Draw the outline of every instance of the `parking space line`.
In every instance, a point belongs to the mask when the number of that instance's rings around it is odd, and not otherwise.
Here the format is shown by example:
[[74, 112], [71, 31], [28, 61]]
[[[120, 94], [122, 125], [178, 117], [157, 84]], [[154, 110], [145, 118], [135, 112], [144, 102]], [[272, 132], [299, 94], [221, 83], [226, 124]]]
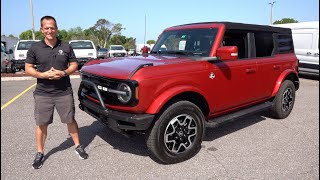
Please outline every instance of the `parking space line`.
[[2, 110], [13, 102], [25, 93], [36, 85], [38, 83], [36, 83], [32, 85], [22, 92], [16, 96], [8, 102], [1, 107], [1, 111]]

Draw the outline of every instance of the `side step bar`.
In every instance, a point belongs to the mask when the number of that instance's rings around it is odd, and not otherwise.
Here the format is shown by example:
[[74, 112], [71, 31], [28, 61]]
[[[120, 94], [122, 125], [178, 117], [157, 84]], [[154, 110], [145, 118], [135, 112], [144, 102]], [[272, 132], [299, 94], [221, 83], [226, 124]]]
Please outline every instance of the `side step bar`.
[[216, 127], [224, 123], [233, 121], [238, 118], [251, 114], [266, 110], [272, 106], [272, 103], [270, 102], [266, 102], [264, 103], [252, 106], [248, 108], [243, 109], [235, 112], [224, 115], [211, 119], [208, 120], [205, 124], [206, 127], [210, 127], [211, 128]]

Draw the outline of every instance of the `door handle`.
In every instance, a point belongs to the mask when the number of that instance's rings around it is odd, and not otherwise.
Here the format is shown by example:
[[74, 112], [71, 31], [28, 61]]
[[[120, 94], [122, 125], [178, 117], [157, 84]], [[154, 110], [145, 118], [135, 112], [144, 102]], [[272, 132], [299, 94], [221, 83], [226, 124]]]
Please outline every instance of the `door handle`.
[[279, 70], [280, 69], [280, 65], [275, 65], [273, 66], [274, 70]]
[[246, 71], [246, 73], [251, 74], [251, 73], [255, 73], [257, 71], [255, 69], [251, 68], [247, 68]]

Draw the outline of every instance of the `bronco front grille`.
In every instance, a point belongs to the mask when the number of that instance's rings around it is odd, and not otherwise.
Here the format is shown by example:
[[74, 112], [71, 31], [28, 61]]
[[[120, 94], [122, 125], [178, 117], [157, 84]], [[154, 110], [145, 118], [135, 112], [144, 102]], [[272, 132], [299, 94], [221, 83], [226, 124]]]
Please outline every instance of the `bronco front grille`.
[[[90, 81], [94, 83], [98, 86], [101, 86], [112, 89], [117, 89], [118, 83], [118, 81], [113, 79], [111, 79], [101, 76], [95, 75], [85, 72], [81, 72], [82, 74], [82, 79]], [[119, 105], [121, 104], [118, 99], [116, 94], [108, 92], [103, 91], [101, 90], [100, 92], [102, 99], [106, 104], [113, 105]], [[98, 100], [98, 96], [95, 92], [92, 86], [88, 85], [84, 85], [84, 91], [82, 91], [85, 95], [90, 96]]]

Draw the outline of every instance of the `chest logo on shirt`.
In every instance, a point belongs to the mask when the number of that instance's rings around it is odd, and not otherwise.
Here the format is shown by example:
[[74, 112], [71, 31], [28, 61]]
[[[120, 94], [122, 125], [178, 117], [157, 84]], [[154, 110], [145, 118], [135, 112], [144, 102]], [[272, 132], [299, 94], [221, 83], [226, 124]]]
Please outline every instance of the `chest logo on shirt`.
[[59, 50], [58, 53], [58, 55], [64, 55], [64, 54], [63, 50]]

